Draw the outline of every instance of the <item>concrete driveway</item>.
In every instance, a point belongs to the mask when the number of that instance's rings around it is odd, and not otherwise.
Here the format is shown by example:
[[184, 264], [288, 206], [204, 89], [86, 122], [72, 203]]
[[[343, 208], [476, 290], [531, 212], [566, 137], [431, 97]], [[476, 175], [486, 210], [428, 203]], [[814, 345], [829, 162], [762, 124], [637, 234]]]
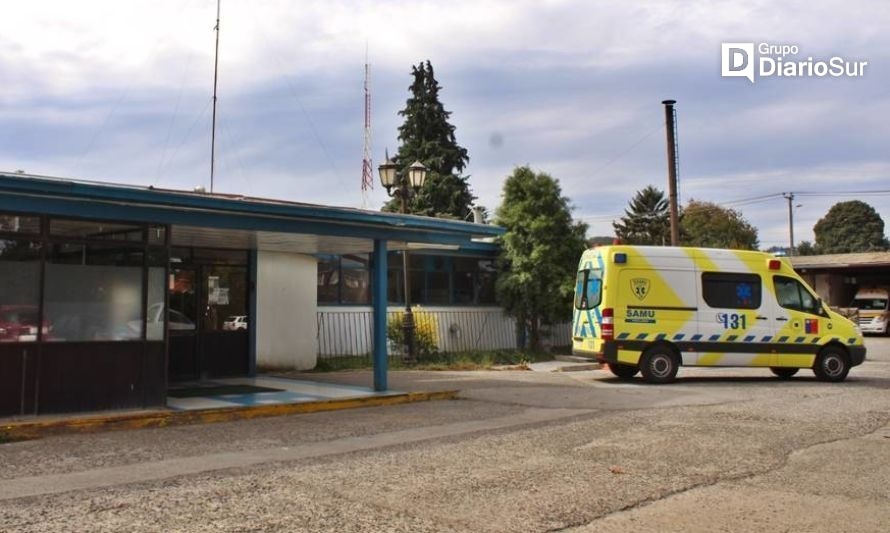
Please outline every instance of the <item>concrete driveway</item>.
[[[88, 530], [93, 531], [773, 531], [887, 531], [890, 510], [890, 338], [868, 338], [869, 360], [840, 385], [817, 382], [808, 371], [788, 383], [777, 380], [766, 370], [683, 369], [676, 385], [660, 386], [619, 382], [606, 371], [543, 373], [515, 371], [487, 372], [393, 372], [390, 386], [403, 390], [461, 390], [461, 399], [210, 425], [62, 437], [0, 445], [0, 531]], [[368, 373], [340, 373], [311, 376], [346, 384], [369, 384]]]

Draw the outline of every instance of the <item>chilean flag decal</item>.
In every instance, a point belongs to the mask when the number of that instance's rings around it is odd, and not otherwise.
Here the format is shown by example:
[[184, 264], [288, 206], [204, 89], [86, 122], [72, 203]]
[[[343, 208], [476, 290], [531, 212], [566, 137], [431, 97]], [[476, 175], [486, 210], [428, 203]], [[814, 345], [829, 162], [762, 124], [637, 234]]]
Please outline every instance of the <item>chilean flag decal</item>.
[[819, 319], [805, 319], [805, 334], [819, 334]]

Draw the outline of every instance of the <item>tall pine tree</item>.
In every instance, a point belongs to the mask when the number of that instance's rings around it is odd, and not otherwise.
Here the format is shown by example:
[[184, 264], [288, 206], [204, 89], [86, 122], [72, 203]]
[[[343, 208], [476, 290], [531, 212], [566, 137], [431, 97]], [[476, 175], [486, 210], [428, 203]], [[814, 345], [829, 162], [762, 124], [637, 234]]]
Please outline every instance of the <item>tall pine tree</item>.
[[[407, 100], [405, 109], [398, 113], [406, 119], [399, 129], [400, 148], [393, 160], [400, 168], [400, 176], [404, 176], [407, 168], [415, 161], [419, 161], [427, 167], [428, 173], [423, 187], [408, 203], [409, 212], [420, 215], [462, 219], [468, 218], [475, 198], [470, 191], [467, 177], [461, 175], [469, 160], [467, 150], [456, 143], [455, 127], [449, 123], [450, 112], [446, 111], [439, 99], [440, 84], [435, 80], [432, 64], [427, 61], [412, 67], [413, 81], [409, 89], [411, 95]], [[384, 204], [383, 211], [398, 212], [401, 204], [396, 198]]]
[[617, 237], [627, 244], [644, 245], [665, 245], [670, 243], [670, 224], [668, 208], [668, 201], [661, 190], [649, 184], [646, 188], [638, 191], [630, 202], [619, 222], [612, 222]]

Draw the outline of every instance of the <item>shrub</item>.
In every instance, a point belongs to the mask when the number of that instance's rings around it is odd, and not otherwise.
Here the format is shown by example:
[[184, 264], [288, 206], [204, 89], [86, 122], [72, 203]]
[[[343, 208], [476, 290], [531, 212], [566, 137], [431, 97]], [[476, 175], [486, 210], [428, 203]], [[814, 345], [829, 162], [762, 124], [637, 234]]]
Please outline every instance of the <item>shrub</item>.
[[[421, 357], [432, 355], [438, 353], [438, 319], [434, 314], [423, 311], [418, 308], [413, 308], [412, 312], [414, 319], [415, 327], [414, 342], [416, 354]], [[407, 354], [403, 325], [404, 312], [399, 312], [389, 317], [387, 328], [387, 337], [390, 342], [399, 347]]]

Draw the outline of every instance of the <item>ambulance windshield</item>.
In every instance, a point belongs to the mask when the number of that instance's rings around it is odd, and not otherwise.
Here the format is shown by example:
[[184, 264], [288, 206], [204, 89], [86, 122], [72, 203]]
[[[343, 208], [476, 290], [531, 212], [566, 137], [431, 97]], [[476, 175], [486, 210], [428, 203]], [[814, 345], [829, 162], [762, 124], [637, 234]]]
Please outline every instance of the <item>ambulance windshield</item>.
[[591, 309], [597, 307], [601, 301], [602, 286], [601, 273], [600, 269], [585, 269], [578, 272], [576, 281], [575, 298], [575, 309]]
[[875, 310], [882, 311], [887, 309], [888, 300], [880, 298], [855, 298], [851, 306], [860, 310]]

